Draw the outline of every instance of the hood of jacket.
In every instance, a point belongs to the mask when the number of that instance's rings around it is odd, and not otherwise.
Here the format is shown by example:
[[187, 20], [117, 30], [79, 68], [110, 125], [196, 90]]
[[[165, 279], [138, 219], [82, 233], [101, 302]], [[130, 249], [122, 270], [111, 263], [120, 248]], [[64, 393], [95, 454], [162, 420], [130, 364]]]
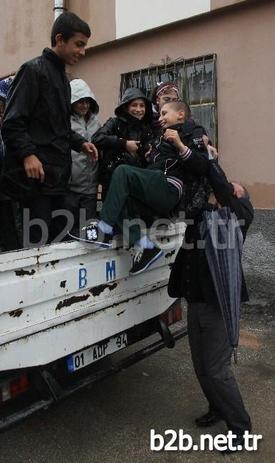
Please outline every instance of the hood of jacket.
[[124, 115], [128, 113], [125, 110], [125, 105], [136, 99], [142, 99], [145, 101], [146, 111], [143, 120], [150, 123], [152, 120], [153, 115], [152, 104], [151, 102], [144, 94], [139, 88], [133, 87], [134, 88], [130, 88], [126, 89], [126, 90], [122, 96], [118, 106], [115, 109], [115, 115], [118, 116], [126, 116]]
[[97, 102], [94, 94], [88, 85], [84, 80], [80, 79], [74, 79], [70, 82], [71, 90], [71, 104], [72, 104], [83, 98], [89, 98], [91, 101], [91, 112], [95, 114], [98, 114], [99, 110], [99, 106]]

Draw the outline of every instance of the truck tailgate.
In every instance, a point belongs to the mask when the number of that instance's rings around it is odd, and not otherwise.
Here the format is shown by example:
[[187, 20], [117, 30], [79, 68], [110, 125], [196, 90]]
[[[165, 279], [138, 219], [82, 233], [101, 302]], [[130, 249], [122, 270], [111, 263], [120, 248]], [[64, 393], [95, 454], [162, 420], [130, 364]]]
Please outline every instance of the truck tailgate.
[[1, 294], [0, 317], [0, 371], [43, 365], [74, 352], [156, 316], [166, 310], [173, 301], [167, 296], [166, 286], [169, 273], [169, 265], [174, 259], [176, 250], [166, 250], [163, 257], [147, 271], [134, 277], [128, 276], [131, 265], [131, 254], [124, 250], [96, 250], [89, 244], [82, 244], [75, 242], [66, 242], [35, 249], [21, 250], [0, 255], [0, 284]]

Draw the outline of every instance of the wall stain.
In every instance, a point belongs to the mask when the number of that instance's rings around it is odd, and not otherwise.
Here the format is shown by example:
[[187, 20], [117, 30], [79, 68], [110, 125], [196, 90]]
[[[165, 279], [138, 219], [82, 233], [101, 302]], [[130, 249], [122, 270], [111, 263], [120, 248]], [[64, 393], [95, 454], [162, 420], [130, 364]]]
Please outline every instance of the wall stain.
[[65, 288], [66, 286], [67, 280], [64, 280], [60, 282], [60, 286], [61, 288]]

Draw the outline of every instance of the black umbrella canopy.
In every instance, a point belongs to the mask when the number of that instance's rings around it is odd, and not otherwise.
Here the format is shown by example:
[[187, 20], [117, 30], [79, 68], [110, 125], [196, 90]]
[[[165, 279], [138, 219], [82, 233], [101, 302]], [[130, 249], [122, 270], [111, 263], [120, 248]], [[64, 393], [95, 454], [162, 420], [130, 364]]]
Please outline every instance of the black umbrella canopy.
[[242, 276], [242, 270], [241, 261], [243, 242], [243, 237], [236, 215], [229, 210], [226, 206], [212, 211], [204, 211], [204, 215], [201, 227], [201, 236], [205, 243], [205, 251], [218, 302], [222, 313], [229, 341], [233, 348], [237, 347], [239, 338], [240, 320], [240, 311]]

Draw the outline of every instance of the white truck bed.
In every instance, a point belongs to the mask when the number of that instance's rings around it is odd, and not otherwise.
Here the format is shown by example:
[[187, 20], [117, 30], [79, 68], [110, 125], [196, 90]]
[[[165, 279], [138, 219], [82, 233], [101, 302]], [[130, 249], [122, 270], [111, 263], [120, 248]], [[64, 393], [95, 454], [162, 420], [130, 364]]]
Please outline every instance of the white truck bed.
[[[162, 257], [145, 272], [136, 276], [128, 276], [131, 265], [131, 254], [124, 250], [95, 250], [90, 243], [67, 242], [42, 247], [0, 254], [0, 287], [1, 291], [0, 314], [0, 372], [46, 364], [101, 341], [164, 312], [174, 301], [168, 297], [166, 287], [169, 274], [169, 265], [175, 258], [176, 249], [167, 249]], [[177, 247], [179, 247], [182, 237], [182, 230], [178, 236]]]

